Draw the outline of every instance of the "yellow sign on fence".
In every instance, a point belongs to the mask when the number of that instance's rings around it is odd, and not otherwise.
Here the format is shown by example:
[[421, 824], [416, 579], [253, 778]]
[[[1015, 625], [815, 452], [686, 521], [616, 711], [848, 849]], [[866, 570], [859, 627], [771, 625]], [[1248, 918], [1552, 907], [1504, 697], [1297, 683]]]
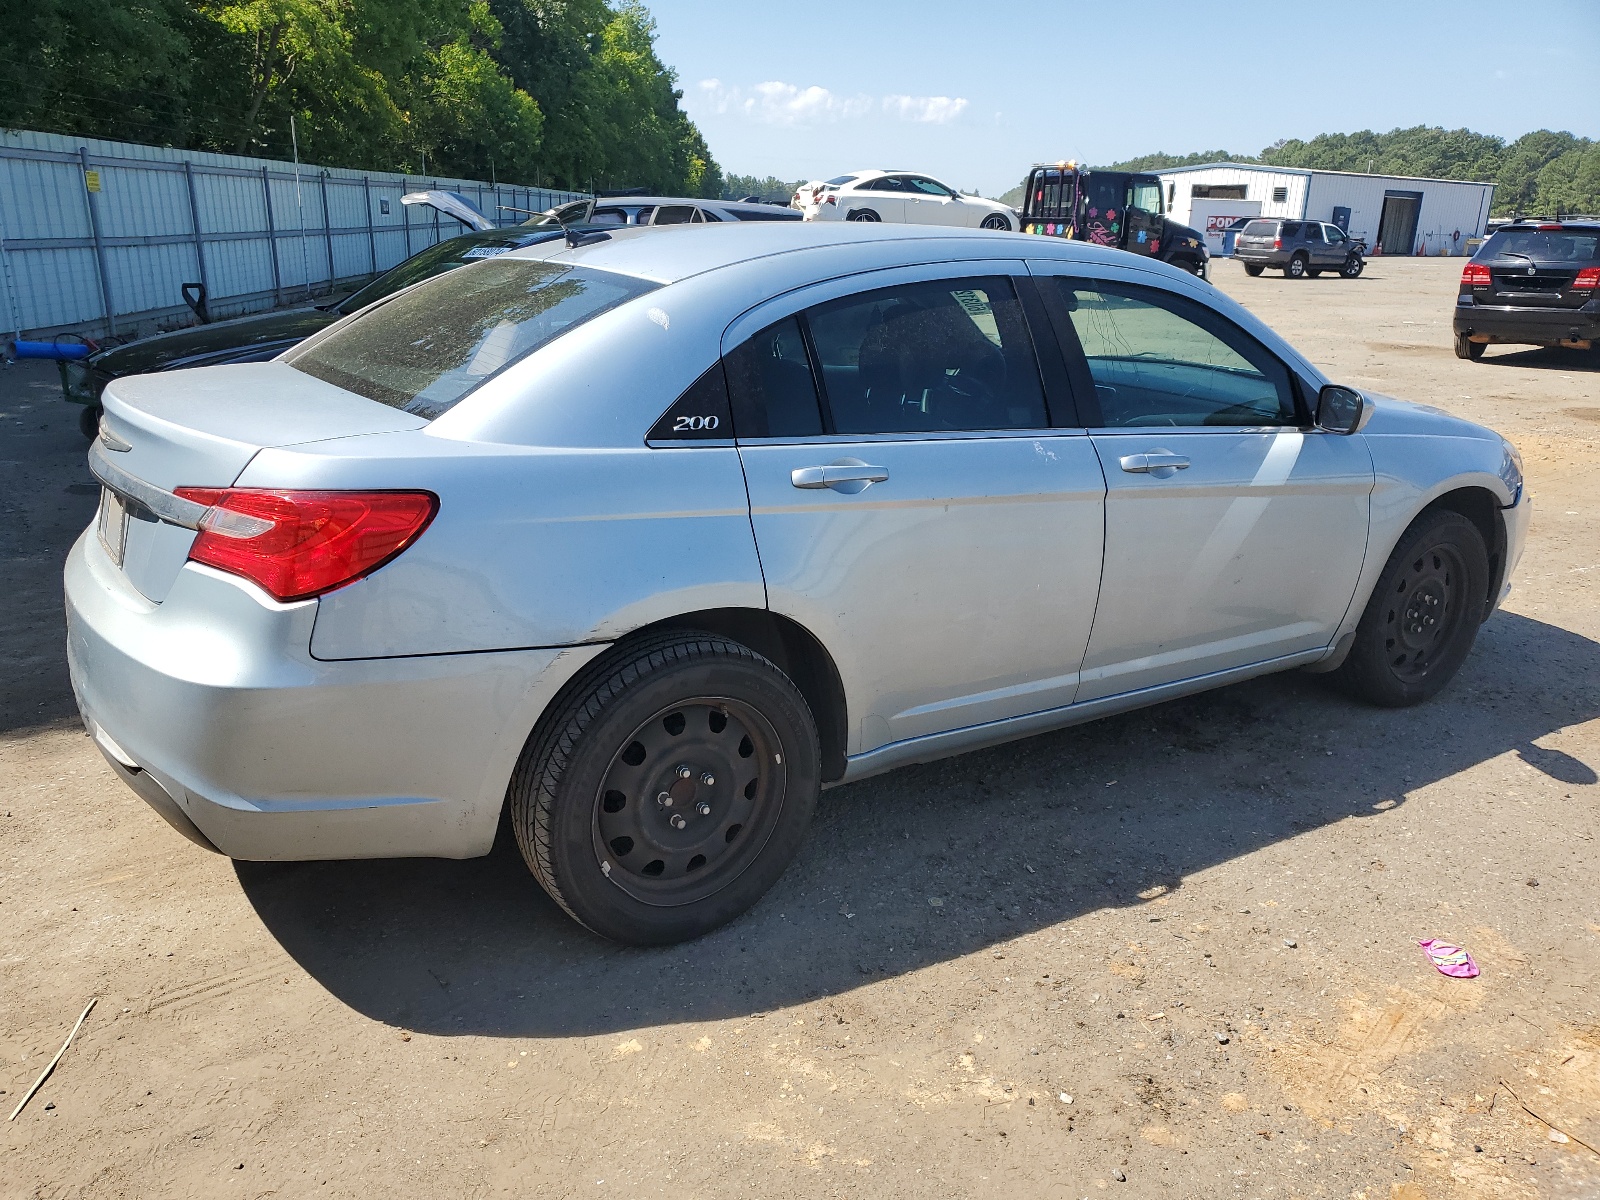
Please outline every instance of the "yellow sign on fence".
[[99, 170], [89, 169], [85, 171], [85, 178], [87, 190], [92, 193], [99, 193], [101, 190], [101, 179]]

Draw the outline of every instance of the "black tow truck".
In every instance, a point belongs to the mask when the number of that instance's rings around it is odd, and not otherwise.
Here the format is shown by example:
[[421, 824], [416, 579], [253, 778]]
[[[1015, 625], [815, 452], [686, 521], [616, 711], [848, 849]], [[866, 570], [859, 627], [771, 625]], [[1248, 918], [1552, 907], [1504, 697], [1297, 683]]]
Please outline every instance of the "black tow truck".
[[1072, 161], [1035, 166], [1028, 175], [1021, 214], [1022, 232], [1073, 239], [1118, 248], [1165, 262], [1205, 279], [1210, 254], [1200, 232], [1165, 217], [1161, 182], [1156, 175], [1082, 168]]

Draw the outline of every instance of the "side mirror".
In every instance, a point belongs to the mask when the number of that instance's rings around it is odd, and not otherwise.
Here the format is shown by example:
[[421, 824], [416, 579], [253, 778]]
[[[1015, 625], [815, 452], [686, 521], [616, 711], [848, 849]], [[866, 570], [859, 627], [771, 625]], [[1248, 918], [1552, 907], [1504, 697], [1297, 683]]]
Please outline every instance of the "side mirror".
[[1330, 383], [1319, 391], [1315, 419], [1317, 427], [1329, 432], [1344, 435], [1352, 434], [1361, 428], [1370, 414], [1371, 407], [1362, 394], [1354, 389]]

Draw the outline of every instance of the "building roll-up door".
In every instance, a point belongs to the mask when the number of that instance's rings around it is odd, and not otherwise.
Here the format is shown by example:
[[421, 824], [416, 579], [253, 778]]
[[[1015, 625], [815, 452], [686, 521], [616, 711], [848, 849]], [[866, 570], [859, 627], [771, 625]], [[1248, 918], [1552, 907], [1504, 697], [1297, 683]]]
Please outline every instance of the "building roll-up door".
[[1410, 255], [1414, 249], [1422, 192], [1388, 190], [1385, 194], [1379, 225], [1378, 243], [1383, 254], [1391, 255]]

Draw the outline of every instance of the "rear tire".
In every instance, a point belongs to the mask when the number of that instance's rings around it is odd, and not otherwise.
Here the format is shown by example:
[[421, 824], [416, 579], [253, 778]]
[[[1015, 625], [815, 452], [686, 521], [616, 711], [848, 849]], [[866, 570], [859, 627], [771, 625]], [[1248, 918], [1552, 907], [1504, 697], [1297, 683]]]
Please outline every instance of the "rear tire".
[[1487, 347], [1487, 343], [1477, 342], [1472, 341], [1466, 333], [1456, 333], [1454, 339], [1455, 356], [1461, 359], [1475, 361], [1481, 359]]
[[85, 438], [92, 440], [98, 435], [102, 409], [99, 405], [85, 405], [79, 413], [78, 423], [80, 431]]
[[1296, 252], [1285, 266], [1284, 271], [1286, 278], [1299, 280], [1305, 278], [1308, 270], [1308, 261], [1305, 255]]
[[880, 222], [881, 218], [874, 210], [868, 209], [862, 209], [849, 212], [846, 216], [846, 221], [875, 222]]
[[508, 789], [509, 816], [524, 860], [546, 891], [574, 918], [601, 936], [636, 945], [662, 945], [698, 937], [744, 912], [771, 887], [795, 855], [810, 823], [820, 786], [820, 754], [813, 716], [797, 688], [774, 664], [741, 644], [708, 633], [674, 632], [617, 647], [580, 673], [529, 739]]
[[1252, 277], [1258, 277], [1263, 274], [1264, 269], [1263, 265], [1253, 264], [1244, 264], [1244, 269], [1247, 274]]
[[1331, 678], [1350, 695], [1380, 707], [1401, 707], [1417, 704], [1436, 695], [1456, 674], [1472, 646], [1486, 610], [1489, 566], [1483, 538], [1471, 520], [1450, 510], [1438, 509], [1423, 513], [1404, 534], [1380, 576], [1359, 625], [1349, 656]]

